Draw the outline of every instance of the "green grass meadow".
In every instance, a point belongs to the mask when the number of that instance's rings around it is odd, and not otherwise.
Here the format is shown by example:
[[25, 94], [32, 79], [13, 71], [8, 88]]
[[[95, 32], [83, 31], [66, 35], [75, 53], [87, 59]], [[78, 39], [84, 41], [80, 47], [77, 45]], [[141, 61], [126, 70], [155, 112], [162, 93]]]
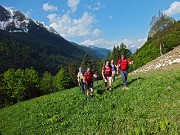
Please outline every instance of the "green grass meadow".
[[150, 73], [142, 74], [138, 74], [139, 84], [135, 75], [130, 75], [128, 79], [129, 84], [128, 89], [123, 89], [119, 76], [114, 83], [114, 88], [112, 92], [104, 91], [104, 85], [102, 81], [94, 82], [95, 90], [94, 96], [90, 99], [87, 99], [85, 95], [83, 95], [78, 87], [33, 99], [28, 101], [18, 103], [12, 106], [4, 108], [0, 110], [0, 134], [5, 135], [47, 135], [51, 134], [56, 135], [176, 135], [180, 134], [180, 69], [176, 68], [177, 69], [154, 71]]

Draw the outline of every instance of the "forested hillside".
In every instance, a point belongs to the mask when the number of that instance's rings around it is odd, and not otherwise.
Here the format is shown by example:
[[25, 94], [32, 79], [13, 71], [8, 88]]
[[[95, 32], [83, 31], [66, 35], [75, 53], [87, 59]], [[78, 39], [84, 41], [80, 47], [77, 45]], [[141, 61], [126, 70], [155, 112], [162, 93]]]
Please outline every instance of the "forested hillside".
[[130, 57], [132, 58], [130, 59], [134, 60], [134, 63], [137, 68], [142, 66], [158, 57], [167, 52], [171, 51], [175, 47], [179, 45], [180, 45], [180, 21], [178, 21], [168, 25], [163, 29], [156, 32], [153, 36], [148, 38], [146, 43]]
[[60, 64], [61, 65], [67, 65], [69, 61], [70, 62], [74, 62], [78, 64], [80, 63], [86, 53], [83, 49], [78, 48], [69, 42], [62, 38], [56, 35], [47, 33], [39, 33], [43, 31], [39, 30], [39, 31], [32, 30], [35, 34], [29, 33], [9, 33], [1, 30], [0, 33], [0, 65], [1, 65], [0, 69], [0, 73], [2, 73], [8, 69], [10, 68], [14, 68], [16, 69], [20, 68], [24, 69], [26, 68], [33, 67], [41, 74], [47, 71], [52, 72], [50, 73], [55, 74], [58, 72]]

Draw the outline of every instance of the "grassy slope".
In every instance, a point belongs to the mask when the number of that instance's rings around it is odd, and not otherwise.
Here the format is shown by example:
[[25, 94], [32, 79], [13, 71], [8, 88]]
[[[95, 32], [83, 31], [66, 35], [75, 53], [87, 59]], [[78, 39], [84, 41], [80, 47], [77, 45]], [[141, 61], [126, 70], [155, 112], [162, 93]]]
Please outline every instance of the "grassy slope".
[[41, 97], [17, 104], [0, 110], [0, 132], [4, 135], [47, 134], [78, 134], [76, 135], [85, 134], [100, 134], [98, 135], [111, 134], [153, 134], [179, 134], [180, 118], [179, 110], [180, 106], [180, 69], [170, 69], [172, 70], [155, 71], [145, 74], [139, 74], [140, 84], [138, 82], [135, 76], [129, 76], [128, 80], [129, 84], [129, 90], [124, 90], [119, 86], [120, 82], [119, 78], [115, 81], [113, 93], [101, 91], [104, 89], [103, 82], [95, 83], [95, 95], [92, 99], [88, 100], [80, 92], [79, 88], [74, 88], [67, 91], [64, 91]]

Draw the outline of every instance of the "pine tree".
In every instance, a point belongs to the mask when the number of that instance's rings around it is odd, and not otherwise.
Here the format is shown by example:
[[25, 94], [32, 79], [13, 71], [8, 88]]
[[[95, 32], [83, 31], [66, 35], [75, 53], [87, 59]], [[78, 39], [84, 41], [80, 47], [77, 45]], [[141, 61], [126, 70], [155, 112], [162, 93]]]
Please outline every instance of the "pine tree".
[[91, 59], [87, 53], [84, 57], [83, 62], [82, 60], [81, 66], [84, 68], [82, 69], [87, 69], [87, 68], [92, 66], [92, 62]]
[[76, 63], [74, 62], [72, 62], [68, 64], [67, 69], [69, 75], [72, 81], [72, 86], [75, 86], [77, 83], [77, 77], [78, 67]]
[[118, 45], [115, 49], [114, 61], [117, 62], [120, 57], [120, 52], [119, 47]]
[[132, 54], [131, 50], [127, 49], [127, 46], [123, 43], [121, 43], [120, 46], [120, 54], [125, 54], [128, 59]]

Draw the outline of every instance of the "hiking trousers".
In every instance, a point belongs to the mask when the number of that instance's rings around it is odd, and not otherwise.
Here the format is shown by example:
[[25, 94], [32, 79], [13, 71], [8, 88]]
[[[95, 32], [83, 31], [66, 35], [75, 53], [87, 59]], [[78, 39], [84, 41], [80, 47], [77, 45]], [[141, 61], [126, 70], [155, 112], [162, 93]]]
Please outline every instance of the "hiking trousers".
[[128, 72], [129, 71], [121, 70], [120, 73], [122, 77], [122, 81], [124, 85], [127, 85], [126, 80], [127, 82]]
[[82, 80], [80, 83], [80, 84], [82, 92], [84, 92], [84, 88], [85, 84]]

